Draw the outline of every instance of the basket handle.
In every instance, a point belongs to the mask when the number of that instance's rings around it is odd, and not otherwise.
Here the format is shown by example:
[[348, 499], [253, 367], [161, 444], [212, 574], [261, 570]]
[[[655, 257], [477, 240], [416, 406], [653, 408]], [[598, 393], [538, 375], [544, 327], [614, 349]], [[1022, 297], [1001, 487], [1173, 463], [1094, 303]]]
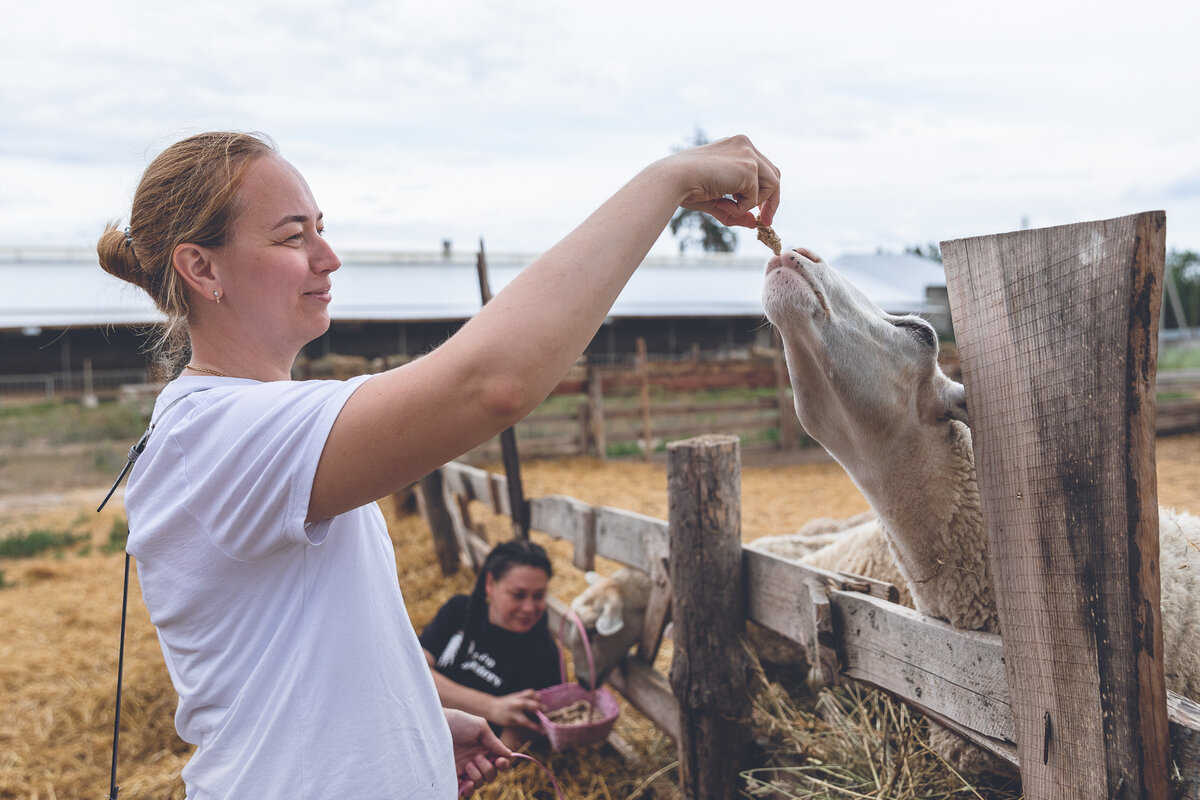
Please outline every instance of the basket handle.
[[[568, 618], [574, 622], [582, 639], [589, 667], [589, 674], [594, 685], [595, 679], [594, 661], [589, 640], [586, 634], [586, 629], [576, 613], [568, 608], [560, 617], [559, 641], [565, 645], [565, 624]], [[560, 672], [563, 683], [567, 683], [565, 659], [561, 648], [559, 653], [560, 667]], [[591, 690], [593, 697], [598, 687], [592, 685]]]

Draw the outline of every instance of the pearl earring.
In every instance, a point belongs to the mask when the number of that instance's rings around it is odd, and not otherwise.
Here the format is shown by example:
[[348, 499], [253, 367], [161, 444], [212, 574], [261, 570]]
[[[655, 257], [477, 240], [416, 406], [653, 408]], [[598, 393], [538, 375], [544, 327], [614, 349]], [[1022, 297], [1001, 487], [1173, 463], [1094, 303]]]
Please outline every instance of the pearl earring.
[[217, 304], [220, 304], [220, 295], [219, 291], [214, 289], [213, 294]]

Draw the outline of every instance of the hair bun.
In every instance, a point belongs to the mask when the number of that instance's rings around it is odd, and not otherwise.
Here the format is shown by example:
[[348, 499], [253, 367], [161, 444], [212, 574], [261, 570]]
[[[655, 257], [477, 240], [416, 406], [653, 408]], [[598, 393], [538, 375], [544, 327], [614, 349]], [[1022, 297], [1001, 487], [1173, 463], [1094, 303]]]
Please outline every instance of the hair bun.
[[136, 253], [126, 234], [113, 223], [109, 223], [97, 243], [97, 250], [100, 266], [107, 272], [120, 279], [146, 289], [145, 274], [140, 267]]

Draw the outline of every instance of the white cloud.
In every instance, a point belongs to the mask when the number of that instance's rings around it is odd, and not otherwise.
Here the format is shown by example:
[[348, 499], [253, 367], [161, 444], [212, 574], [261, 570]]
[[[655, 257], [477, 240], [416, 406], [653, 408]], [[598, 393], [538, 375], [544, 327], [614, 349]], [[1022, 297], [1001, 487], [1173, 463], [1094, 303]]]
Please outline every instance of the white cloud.
[[1191, 41], [1200, 19], [1197, 3], [1151, 3], [1132, 14], [1127, 4], [1020, 2], [986, 6], [946, 2], [805, 4], [775, 0], [735, 8], [713, 2], [522, 3], [517, 7], [485, 2], [219, 2], [185, 5], [126, 0], [105, 4], [50, 0], [9, 8], [0, 41], [0, 244], [43, 242], [89, 244], [105, 219], [127, 213], [131, 188], [151, 156], [178, 137], [208, 128], [264, 130], [307, 175], [330, 218], [332, 235], [346, 246], [436, 247], [444, 236], [465, 243], [484, 235], [492, 249], [543, 250], [640, 166], [682, 144], [698, 125], [712, 137], [746, 131], [785, 172], [778, 228], [786, 240], [809, 244], [829, 254], [905, 245], [1032, 225], [1055, 224], [1166, 207], [1170, 245], [1200, 249], [1200, 201], [1194, 192], [1200, 168], [1200, 60]]

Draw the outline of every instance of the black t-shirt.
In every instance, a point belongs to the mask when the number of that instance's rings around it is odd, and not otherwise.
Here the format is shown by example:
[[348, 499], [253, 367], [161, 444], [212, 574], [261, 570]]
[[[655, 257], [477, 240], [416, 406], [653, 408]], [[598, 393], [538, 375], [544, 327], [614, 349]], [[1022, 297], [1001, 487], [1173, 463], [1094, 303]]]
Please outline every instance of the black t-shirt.
[[[458, 683], [496, 696], [509, 694], [526, 689], [541, 689], [561, 682], [558, 648], [546, 625], [540, 624], [526, 633], [508, 631], [485, 620], [475, 636], [459, 636], [464, 624], [469, 602], [468, 595], [455, 595], [443, 606], [419, 637], [422, 647], [433, 654], [438, 672]], [[452, 645], [456, 645], [464, 657], [455, 660]], [[456, 660], [462, 662], [454, 666]]]

